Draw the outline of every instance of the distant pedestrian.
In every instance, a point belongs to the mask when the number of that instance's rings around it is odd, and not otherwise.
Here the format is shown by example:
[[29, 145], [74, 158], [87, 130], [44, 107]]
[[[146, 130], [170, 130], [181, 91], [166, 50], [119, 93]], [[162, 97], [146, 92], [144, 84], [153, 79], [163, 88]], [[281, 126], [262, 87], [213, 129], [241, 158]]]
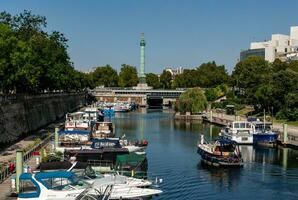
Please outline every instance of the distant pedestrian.
[[14, 163], [10, 163], [8, 169], [10, 173], [14, 173], [15, 167]]

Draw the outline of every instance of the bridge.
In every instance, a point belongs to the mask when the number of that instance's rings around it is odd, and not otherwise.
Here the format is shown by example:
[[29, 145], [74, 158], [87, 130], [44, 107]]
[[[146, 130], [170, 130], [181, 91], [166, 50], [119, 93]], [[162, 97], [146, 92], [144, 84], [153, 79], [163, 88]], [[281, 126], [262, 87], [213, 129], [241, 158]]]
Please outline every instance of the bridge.
[[134, 102], [138, 103], [141, 106], [152, 106], [157, 105], [155, 106], [169, 105], [176, 101], [176, 99], [186, 90], [184, 89], [169, 90], [157, 89], [152, 89], [146, 90], [127, 88], [112, 88], [98, 87], [91, 91], [91, 92], [96, 98], [96, 99], [100, 101], [115, 102], [119, 101]]

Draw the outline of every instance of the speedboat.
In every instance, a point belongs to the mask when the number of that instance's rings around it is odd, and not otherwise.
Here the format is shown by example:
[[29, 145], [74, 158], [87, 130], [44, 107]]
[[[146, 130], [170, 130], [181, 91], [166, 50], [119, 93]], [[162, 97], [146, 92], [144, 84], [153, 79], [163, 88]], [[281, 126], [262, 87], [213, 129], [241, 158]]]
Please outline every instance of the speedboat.
[[233, 122], [228, 124], [225, 128], [221, 130], [221, 136], [223, 136], [227, 138], [228, 139], [236, 141], [239, 144], [253, 144], [253, 139], [254, 127], [252, 123], [247, 121], [235, 121]]
[[[162, 193], [163, 191], [156, 189], [143, 188], [149, 186], [153, 183], [151, 181], [143, 180], [142, 179], [130, 178], [116, 174], [103, 175], [95, 172], [90, 166], [85, 163], [74, 163], [68, 170], [76, 175], [76, 177], [80, 178], [91, 185], [94, 189], [89, 192], [89, 194], [97, 195], [98, 193], [103, 195], [107, 188], [110, 186], [109, 199], [132, 199], [148, 197]], [[58, 164], [56, 163], [48, 163], [47, 170], [53, 170], [60, 166], [66, 166], [65, 163]], [[46, 168], [45, 164], [40, 167], [44, 170]]]
[[90, 184], [77, 178], [74, 173], [66, 171], [57, 171], [53, 172], [39, 172], [35, 174], [27, 173], [22, 173], [20, 176], [20, 191], [18, 195], [18, 200], [29, 200], [27, 199], [34, 200], [67, 200], [88, 199], [89, 196], [91, 199], [101, 199], [101, 194], [97, 193], [97, 191], [91, 191], [93, 190]]
[[203, 135], [201, 135], [201, 140], [199, 144], [198, 142], [198, 148], [197, 152], [201, 155], [201, 159], [203, 163], [216, 167], [241, 167], [243, 166], [243, 162], [238, 144], [234, 141], [223, 137], [219, 137], [215, 142], [211, 143], [206, 142]]
[[88, 180], [91, 179], [95, 181], [95, 182], [98, 181], [103, 182], [107, 184], [132, 186], [135, 187], [148, 187], [152, 185], [152, 181], [149, 180], [130, 177], [124, 176], [117, 173], [108, 173], [102, 174], [94, 171], [92, 167], [87, 163], [79, 162], [73, 162], [73, 163], [66, 161], [61, 162], [59, 161], [60, 162], [55, 162], [41, 163], [39, 168], [41, 172], [50, 171], [67, 170], [75, 173], [77, 177], [84, 179], [84, 178]]

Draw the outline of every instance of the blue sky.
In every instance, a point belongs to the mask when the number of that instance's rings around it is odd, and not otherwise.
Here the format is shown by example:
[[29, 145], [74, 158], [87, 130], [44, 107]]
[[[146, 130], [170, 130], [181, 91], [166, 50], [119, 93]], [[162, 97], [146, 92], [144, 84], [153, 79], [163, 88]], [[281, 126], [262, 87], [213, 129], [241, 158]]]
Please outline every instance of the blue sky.
[[75, 68], [84, 71], [94, 67], [109, 64], [118, 70], [123, 63], [139, 66], [139, 41], [140, 33], [144, 31], [147, 44], [146, 49], [146, 72], [160, 73], [166, 66], [183, 66], [190, 68], [198, 66], [203, 62], [214, 61], [225, 66], [231, 72], [239, 56], [240, 51], [249, 47], [249, 43], [254, 40], [261, 41], [269, 39], [272, 33], [278, 33], [289, 34], [290, 26], [298, 25], [297, 17], [298, 1], [294, 0], [207, 0], [146, 0], [62, 0], [28, 0], [24, 1], [2, 0], [0, 4], [1, 11], [5, 10], [13, 14], [19, 13], [25, 9], [31, 10], [34, 14], [44, 15], [47, 19], [48, 23], [47, 31], [59, 30], [69, 39], [69, 53]]

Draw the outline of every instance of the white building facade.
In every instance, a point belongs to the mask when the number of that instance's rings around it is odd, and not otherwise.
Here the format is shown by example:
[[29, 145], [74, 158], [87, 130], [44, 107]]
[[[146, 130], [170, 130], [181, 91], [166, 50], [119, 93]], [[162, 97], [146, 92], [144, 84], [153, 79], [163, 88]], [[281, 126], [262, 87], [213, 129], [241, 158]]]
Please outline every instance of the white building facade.
[[290, 35], [278, 34], [274, 34], [271, 36], [271, 40], [262, 42], [252, 42], [250, 45], [250, 49], [241, 52], [240, 55], [240, 60], [242, 60], [249, 56], [254, 55], [260, 56], [264, 58], [266, 60], [270, 62], [272, 62], [277, 58], [281, 59], [282, 61], [291, 60], [297, 60], [298, 58], [298, 26], [292, 26], [290, 29]]

